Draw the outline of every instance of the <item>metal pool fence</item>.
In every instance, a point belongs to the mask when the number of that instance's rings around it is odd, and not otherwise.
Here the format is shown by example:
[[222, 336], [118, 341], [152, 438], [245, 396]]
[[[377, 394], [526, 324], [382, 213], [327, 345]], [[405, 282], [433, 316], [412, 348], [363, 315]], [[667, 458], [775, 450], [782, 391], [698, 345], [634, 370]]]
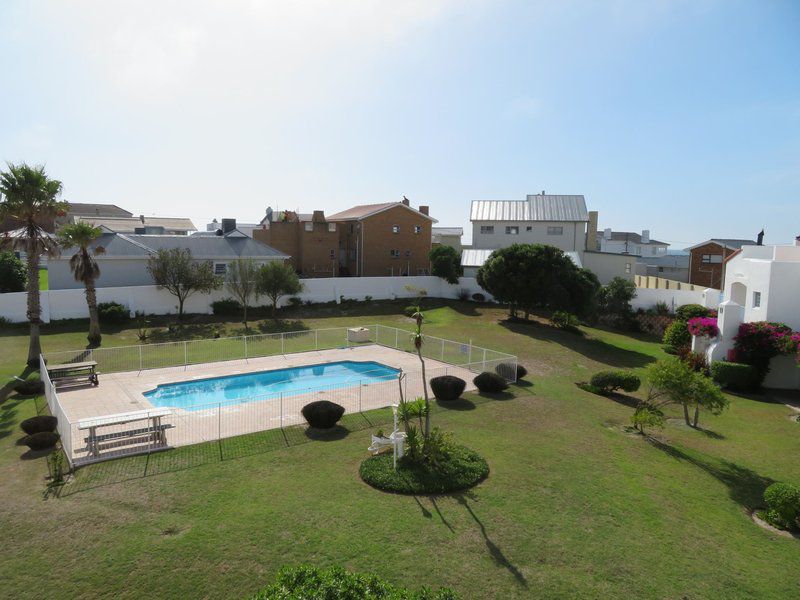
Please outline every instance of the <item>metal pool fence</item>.
[[[41, 358], [41, 375], [50, 412], [57, 417], [62, 446], [71, 467], [118, 457], [219, 440], [237, 436], [256, 436], [260, 433], [304, 424], [301, 409], [311, 401], [327, 399], [344, 407], [345, 415], [362, 413], [391, 406], [402, 397], [412, 399], [423, 395], [422, 371], [401, 372], [398, 377], [376, 382], [353, 381], [332, 387], [309, 387], [299, 391], [269, 393], [241, 399], [193, 406], [189, 409], [171, 409], [168, 415], [158, 408], [125, 415], [100, 415], [86, 419], [70, 421], [59, 402], [57, 392], [48, 375], [46, 365], [95, 360], [101, 373], [134, 371], [259, 357], [374, 344], [407, 352], [416, 352], [410, 331], [376, 324], [368, 328], [359, 328], [361, 342], [348, 341], [348, 328], [334, 328], [285, 333], [50, 353]], [[511, 381], [515, 379], [517, 360], [516, 356], [473, 345], [425, 335], [422, 347], [423, 356], [448, 365], [426, 369], [426, 379], [447, 374], [468, 378], [473, 372], [496, 371]]]

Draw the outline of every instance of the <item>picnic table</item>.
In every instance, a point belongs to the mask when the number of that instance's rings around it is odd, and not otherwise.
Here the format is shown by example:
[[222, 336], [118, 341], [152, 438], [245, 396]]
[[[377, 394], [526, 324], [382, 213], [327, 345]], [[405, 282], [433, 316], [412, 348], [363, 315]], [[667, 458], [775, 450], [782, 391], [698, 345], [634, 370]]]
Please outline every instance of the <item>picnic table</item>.
[[[148, 449], [167, 448], [166, 430], [174, 426], [162, 423], [162, 418], [172, 414], [172, 410], [165, 408], [144, 410], [83, 419], [79, 420], [77, 426], [78, 430], [88, 430], [88, 435], [84, 440], [87, 445], [86, 449], [89, 454], [95, 457], [99, 456], [100, 452], [105, 447], [120, 447], [146, 443]], [[117, 426], [146, 421], [145, 425], [129, 429], [115, 430], [108, 433], [99, 434], [98, 429]]]
[[88, 382], [95, 386], [99, 385], [99, 381], [96, 361], [84, 361], [79, 362], [51, 365], [47, 365], [47, 370], [51, 380], [57, 388], [59, 384], [63, 385]]

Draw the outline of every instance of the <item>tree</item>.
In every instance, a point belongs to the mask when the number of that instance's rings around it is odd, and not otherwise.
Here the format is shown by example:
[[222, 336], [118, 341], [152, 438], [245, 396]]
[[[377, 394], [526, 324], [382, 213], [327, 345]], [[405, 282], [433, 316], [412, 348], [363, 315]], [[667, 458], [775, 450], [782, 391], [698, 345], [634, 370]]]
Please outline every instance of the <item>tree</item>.
[[423, 445], [425, 446], [430, 438], [430, 403], [427, 385], [426, 368], [424, 359], [422, 355], [422, 346], [424, 342], [422, 331], [423, 315], [419, 307], [417, 307], [417, 311], [414, 315], [416, 326], [416, 330], [412, 335], [412, 339], [420, 361], [425, 405], [425, 425], [423, 435]]
[[460, 263], [461, 257], [454, 247], [446, 246], [439, 246], [430, 250], [428, 257], [431, 262], [431, 269], [432, 275], [445, 279], [449, 284], [457, 284], [461, 275], [464, 273]]
[[226, 276], [226, 290], [238, 300], [242, 307], [243, 311], [243, 322], [246, 330], [248, 326], [247, 313], [251, 300], [257, 301], [260, 296], [257, 284], [259, 269], [254, 260], [250, 258], [238, 259], [228, 264]]
[[[667, 359], [651, 364], [647, 369], [647, 375], [651, 385], [649, 402], [664, 397], [673, 403], [680, 404], [683, 408], [684, 418], [687, 425], [697, 428], [700, 407], [716, 415], [721, 413], [728, 405], [728, 401], [717, 386], [706, 376], [692, 370], [690, 366], [678, 359]], [[690, 407], [694, 407], [694, 418], [690, 420], [689, 411]]]
[[90, 246], [102, 233], [101, 229], [85, 222], [65, 225], [58, 232], [58, 241], [62, 248], [67, 249], [75, 247], [77, 251], [70, 259], [69, 266], [76, 280], [84, 284], [90, 323], [87, 339], [92, 346], [99, 346], [101, 342], [101, 335], [96, 295], [95, 282], [100, 275], [100, 269], [93, 255], [100, 255], [106, 250], [101, 246], [96, 246], [90, 250]]
[[48, 177], [43, 166], [30, 166], [23, 163], [18, 165], [7, 164], [8, 171], [0, 173], [0, 221], [7, 219], [20, 224], [19, 234], [11, 235], [6, 234], [2, 240], [3, 246], [9, 246], [26, 253], [27, 267], [27, 315], [30, 331], [28, 357], [27, 361], [30, 366], [38, 366], [41, 352], [40, 332], [41, 316], [39, 277], [40, 258], [42, 254], [56, 255], [59, 247], [44, 227], [54, 222], [55, 217], [66, 212], [67, 203], [57, 200], [62, 190], [61, 182]]
[[188, 248], [173, 248], [168, 250], [162, 249], [148, 259], [147, 268], [157, 286], [166, 290], [178, 299], [179, 320], [183, 319], [184, 304], [187, 298], [196, 292], [209, 293], [220, 287], [222, 283], [219, 277], [215, 276], [211, 261], [194, 261], [191, 252]]
[[616, 276], [605, 286], [600, 289], [598, 296], [598, 303], [602, 311], [606, 314], [619, 319], [627, 319], [632, 315], [633, 311], [631, 302], [636, 295], [636, 287], [633, 282], [618, 276]]
[[561, 250], [553, 246], [538, 244], [515, 244], [506, 248], [494, 251], [477, 273], [477, 282], [499, 301], [508, 304], [510, 315], [514, 317], [520, 308], [527, 314], [536, 307], [585, 314], [591, 310], [600, 284], [592, 272], [580, 268]]
[[7, 251], [0, 251], [0, 293], [19, 292], [25, 290], [27, 282], [27, 276], [24, 263], [11, 252]]
[[274, 260], [261, 267], [258, 273], [257, 282], [257, 292], [266, 296], [271, 300], [272, 306], [272, 315], [274, 319], [276, 315], [277, 305], [280, 298], [285, 295], [292, 295], [300, 293], [303, 287], [296, 272], [291, 265], [282, 261]]

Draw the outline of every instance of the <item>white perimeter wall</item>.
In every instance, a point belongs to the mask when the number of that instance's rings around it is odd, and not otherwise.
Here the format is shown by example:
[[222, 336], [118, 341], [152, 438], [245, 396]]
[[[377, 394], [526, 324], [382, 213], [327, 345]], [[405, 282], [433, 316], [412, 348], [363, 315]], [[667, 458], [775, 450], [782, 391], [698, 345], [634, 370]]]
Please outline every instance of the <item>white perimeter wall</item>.
[[720, 294], [718, 290], [692, 291], [684, 290], [651, 289], [645, 288], [637, 288], [637, 294], [631, 303], [634, 310], [641, 308], [645, 310], [653, 308], [659, 302], [664, 302], [673, 310], [678, 307], [687, 304], [699, 304], [707, 307], [716, 309], [719, 304], [719, 298]]
[[[491, 296], [478, 286], [474, 278], [461, 278], [459, 284], [452, 285], [437, 277], [429, 276], [409, 277], [320, 278], [303, 280], [305, 290], [298, 296], [305, 301], [320, 302], [339, 301], [340, 297], [363, 300], [369, 295], [375, 300], [416, 297], [416, 292], [405, 288], [411, 286], [426, 290], [428, 297], [457, 299], [461, 289], [466, 290], [470, 296], [474, 293], [482, 293], [491, 301]], [[132, 312], [141, 311], [147, 314], [177, 314], [177, 303], [175, 297], [155, 286], [138, 286], [97, 288], [98, 303], [114, 301], [124, 305]], [[83, 288], [41, 291], [42, 321], [89, 317]], [[20, 292], [0, 294], [0, 316], [14, 322], [27, 322], [26, 312], [27, 293]], [[211, 313], [211, 302], [231, 296], [223, 288], [210, 294], [194, 294], [185, 302], [185, 313]], [[288, 296], [281, 299], [280, 305], [288, 304]], [[257, 304], [267, 304], [268, 300], [261, 298]]]

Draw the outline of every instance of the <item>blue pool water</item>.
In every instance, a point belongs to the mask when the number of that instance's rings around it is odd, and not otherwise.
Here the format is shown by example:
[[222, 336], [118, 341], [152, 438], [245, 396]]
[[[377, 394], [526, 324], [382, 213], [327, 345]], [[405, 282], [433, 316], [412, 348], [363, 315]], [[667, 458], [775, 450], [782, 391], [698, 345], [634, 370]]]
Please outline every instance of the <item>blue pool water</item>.
[[376, 362], [341, 361], [337, 362], [227, 376], [160, 385], [155, 389], [143, 394], [156, 407], [167, 407], [196, 410], [214, 403], [224, 403], [229, 404], [246, 401], [280, 393], [287, 395], [300, 394], [310, 389], [320, 390], [386, 381], [397, 378], [399, 370]]

